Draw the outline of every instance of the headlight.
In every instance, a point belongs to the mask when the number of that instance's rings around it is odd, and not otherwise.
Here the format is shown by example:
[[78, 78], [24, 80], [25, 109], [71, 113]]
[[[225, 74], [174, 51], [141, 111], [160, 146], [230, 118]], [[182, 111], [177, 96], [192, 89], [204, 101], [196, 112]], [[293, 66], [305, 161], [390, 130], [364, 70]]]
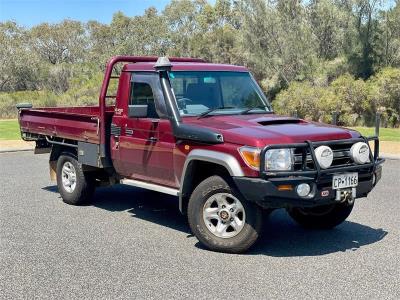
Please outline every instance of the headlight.
[[293, 154], [292, 149], [285, 148], [287, 149], [271, 149], [266, 152], [265, 159], [265, 166], [266, 170], [271, 171], [287, 171], [292, 169], [293, 163]]
[[368, 162], [369, 162], [369, 158], [370, 154], [369, 148], [367, 144], [363, 142], [358, 142], [354, 144], [353, 144], [350, 150], [350, 155], [353, 161], [358, 164], [364, 164]]
[[315, 155], [317, 160], [319, 164], [322, 169], [326, 169], [330, 167], [333, 161], [333, 152], [331, 148], [327, 146], [320, 146], [315, 149]]
[[262, 151], [258, 148], [244, 146], [240, 148], [239, 147], [239, 152], [242, 158], [247, 165], [251, 168], [257, 170], [259, 170], [260, 166], [260, 151]]

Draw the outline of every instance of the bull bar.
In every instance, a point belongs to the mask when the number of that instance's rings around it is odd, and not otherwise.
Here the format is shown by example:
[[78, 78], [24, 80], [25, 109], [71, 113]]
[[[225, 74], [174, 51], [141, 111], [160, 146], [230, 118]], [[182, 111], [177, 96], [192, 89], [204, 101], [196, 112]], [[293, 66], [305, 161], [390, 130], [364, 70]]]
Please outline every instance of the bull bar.
[[[260, 157], [260, 177], [266, 179], [279, 177], [300, 176], [313, 178], [318, 182], [321, 175], [324, 174], [331, 174], [341, 172], [357, 170], [370, 168], [370, 172], [374, 172], [377, 166], [383, 163], [385, 160], [379, 157], [379, 140], [377, 136], [368, 137], [360, 136], [362, 137], [343, 140], [321, 141], [316, 142], [306, 141], [302, 143], [282, 144], [278, 144], [268, 145], [261, 150]], [[362, 165], [358, 164], [353, 164], [349, 166], [331, 167], [327, 169], [321, 169], [317, 160], [316, 157], [314, 148], [323, 145], [348, 144], [353, 144], [357, 142], [364, 142], [368, 145], [370, 154], [370, 162]], [[268, 150], [275, 149], [283, 149], [281, 148], [298, 149], [302, 149], [302, 163], [301, 170], [297, 171], [269, 171], [265, 170], [265, 156]], [[314, 170], [307, 170], [307, 150], [309, 151], [314, 166]], [[374, 152], [372, 153], [369, 142], [374, 141]]]

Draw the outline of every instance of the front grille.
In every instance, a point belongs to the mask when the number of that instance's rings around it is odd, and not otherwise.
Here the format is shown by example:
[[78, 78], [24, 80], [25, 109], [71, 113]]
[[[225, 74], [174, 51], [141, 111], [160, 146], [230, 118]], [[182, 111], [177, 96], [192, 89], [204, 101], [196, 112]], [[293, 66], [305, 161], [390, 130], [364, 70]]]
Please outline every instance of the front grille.
[[[328, 146], [332, 149], [334, 157], [332, 164], [329, 168], [334, 168], [355, 165], [350, 156], [350, 149], [352, 145], [348, 143], [340, 144], [330, 144], [327, 142], [323, 144]], [[306, 148], [295, 148], [294, 151], [294, 170], [297, 171], [302, 170], [303, 161], [303, 157], [307, 158], [306, 159], [305, 166], [305, 170], [314, 170], [315, 168], [314, 163], [311, 156], [310, 150]]]

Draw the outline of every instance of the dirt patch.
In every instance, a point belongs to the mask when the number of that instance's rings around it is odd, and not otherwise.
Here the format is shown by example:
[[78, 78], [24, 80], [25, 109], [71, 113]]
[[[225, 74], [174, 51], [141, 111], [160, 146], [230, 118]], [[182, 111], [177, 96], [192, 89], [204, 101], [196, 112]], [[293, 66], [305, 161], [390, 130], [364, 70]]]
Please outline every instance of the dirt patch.
[[[380, 141], [379, 145], [380, 149], [380, 154], [387, 154], [396, 155], [400, 155], [400, 142], [390, 141]], [[372, 151], [374, 147], [374, 143], [370, 143]]]
[[34, 149], [35, 145], [35, 142], [26, 142], [22, 140], [0, 140], [0, 151], [8, 150], [27, 149]]

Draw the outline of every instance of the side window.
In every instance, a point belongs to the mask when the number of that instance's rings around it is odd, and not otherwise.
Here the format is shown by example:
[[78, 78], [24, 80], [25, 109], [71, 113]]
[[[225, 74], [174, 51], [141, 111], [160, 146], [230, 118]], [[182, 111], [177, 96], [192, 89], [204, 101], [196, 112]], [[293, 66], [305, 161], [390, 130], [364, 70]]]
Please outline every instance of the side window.
[[146, 105], [148, 106], [147, 111], [147, 117], [150, 118], [159, 118], [155, 106], [155, 99], [152, 88], [150, 84], [145, 82], [133, 81], [131, 85], [131, 90], [129, 102], [129, 105]]
[[154, 98], [152, 90], [150, 84], [141, 82], [133, 82], [132, 87], [130, 101], [129, 105], [142, 105], [152, 103], [154, 103]]

